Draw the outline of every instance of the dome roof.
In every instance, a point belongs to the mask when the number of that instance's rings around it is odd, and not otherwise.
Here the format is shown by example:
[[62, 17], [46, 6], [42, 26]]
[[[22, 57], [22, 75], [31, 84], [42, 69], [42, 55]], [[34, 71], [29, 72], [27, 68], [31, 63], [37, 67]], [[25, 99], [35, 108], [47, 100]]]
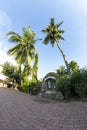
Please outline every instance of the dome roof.
[[53, 72], [48, 72], [50, 73], [46, 74], [43, 80], [46, 81], [48, 79], [56, 79], [57, 74]]

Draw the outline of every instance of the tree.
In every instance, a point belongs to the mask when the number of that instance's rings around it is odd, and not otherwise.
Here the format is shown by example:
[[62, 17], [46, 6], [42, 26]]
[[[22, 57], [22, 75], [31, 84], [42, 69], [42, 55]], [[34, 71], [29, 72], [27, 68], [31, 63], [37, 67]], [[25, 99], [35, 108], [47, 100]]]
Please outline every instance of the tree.
[[50, 25], [49, 25], [44, 29], [41, 31], [46, 34], [46, 36], [43, 41], [43, 42], [46, 46], [50, 41], [50, 43], [52, 46], [53, 47], [56, 42], [57, 46], [61, 53], [63, 57], [67, 70], [69, 77], [71, 74], [68, 62], [66, 59], [66, 57], [62, 49], [61, 49], [59, 41], [62, 40], [64, 40], [64, 38], [60, 35], [64, 33], [64, 31], [63, 30], [59, 30], [59, 28], [63, 22], [63, 21], [58, 24], [55, 24], [54, 19], [55, 18], [51, 18]]
[[24, 66], [24, 69], [25, 73], [24, 71], [25, 76], [28, 76], [30, 72], [31, 69], [30, 62], [35, 59], [36, 53], [35, 44], [37, 40], [38, 40], [40, 39], [35, 39], [35, 34], [36, 36], [35, 32], [31, 31], [33, 32], [30, 31], [30, 26], [27, 27], [29, 28], [23, 28], [23, 34], [22, 36], [17, 33], [13, 32], [9, 32], [7, 35], [7, 36], [10, 41], [10, 42], [15, 43], [17, 44], [7, 52], [9, 53], [7, 54], [14, 55], [15, 59], [17, 62], [19, 64]]
[[79, 67], [76, 61], [72, 60], [69, 64], [69, 66], [71, 70], [71, 72], [75, 72], [79, 70]]
[[14, 82], [18, 84], [20, 84], [21, 80], [21, 78], [18, 67], [11, 64], [7, 61], [2, 65], [1, 65], [3, 69], [2, 68], [2, 73], [10, 78], [12, 82]]
[[58, 77], [67, 77], [67, 70], [66, 72], [65, 66], [61, 66], [56, 70], [57, 72]]
[[15, 72], [17, 68], [18, 67], [14, 66], [8, 62], [5, 62], [2, 66], [3, 70], [2, 68], [2, 73], [12, 79]]

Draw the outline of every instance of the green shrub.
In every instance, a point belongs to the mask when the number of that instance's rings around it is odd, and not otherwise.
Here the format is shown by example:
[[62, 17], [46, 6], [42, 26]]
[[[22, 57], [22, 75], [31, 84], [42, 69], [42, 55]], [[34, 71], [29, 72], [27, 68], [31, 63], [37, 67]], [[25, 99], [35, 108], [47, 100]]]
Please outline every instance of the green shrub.
[[36, 88], [37, 84], [36, 82], [30, 82], [29, 85], [29, 89], [31, 89]]
[[28, 92], [29, 85], [29, 81], [27, 76], [24, 76], [23, 78], [23, 82], [21, 86], [24, 92]]
[[80, 72], [75, 72], [77, 73], [72, 74], [71, 79], [71, 85], [73, 89], [77, 96], [81, 97], [81, 98], [86, 96], [87, 90], [87, 71], [78, 71]]
[[70, 80], [69, 78], [61, 78], [57, 79], [56, 83], [56, 87], [57, 91], [58, 91], [62, 92], [65, 98], [66, 99], [67, 99], [71, 97], [71, 93]]
[[36, 83], [37, 82], [30, 82], [28, 91], [31, 95], [35, 95], [39, 93], [41, 89], [41, 87], [40, 84], [41, 86], [40, 82]]
[[82, 98], [86, 96], [87, 96], [87, 70], [83, 70], [76, 72], [72, 74], [70, 78], [65, 77], [67, 78], [60, 78], [56, 80], [56, 88], [57, 90], [62, 92], [64, 95], [66, 99], [73, 97], [77, 97]]

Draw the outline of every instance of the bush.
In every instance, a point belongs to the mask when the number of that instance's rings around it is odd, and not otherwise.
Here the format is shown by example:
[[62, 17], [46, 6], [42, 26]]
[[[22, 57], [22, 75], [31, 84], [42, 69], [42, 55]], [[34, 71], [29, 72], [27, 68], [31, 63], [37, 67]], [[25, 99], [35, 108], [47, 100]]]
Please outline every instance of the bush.
[[40, 87], [40, 83], [32, 82], [30, 82], [28, 91], [31, 95], [35, 95], [38, 94], [41, 89]]
[[67, 99], [71, 97], [71, 93], [70, 80], [69, 78], [61, 78], [57, 79], [56, 83], [56, 87], [57, 91], [58, 91], [62, 92], [65, 98], [66, 99]]
[[73, 74], [72, 73], [71, 80], [71, 85], [76, 95], [82, 98], [83, 97], [85, 97], [87, 93], [87, 71], [81, 71], [77, 72]]
[[86, 96], [87, 96], [87, 70], [83, 70], [76, 72], [72, 74], [70, 78], [65, 77], [67, 78], [60, 78], [56, 80], [56, 88], [57, 90], [62, 92], [64, 94], [65, 98], [66, 99], [67, 99], [71, 97], [77, 97], [82, 98]]
[[17, 89], [22, 92], [24, 92], [23, 88], [21, 86], [17, 86]]
[[22, 89], [24, 92], [28, 92], [29, 85], [29, 81], [27, 76], [24, 76], [23, 79], [23, 83], [21, 85]]

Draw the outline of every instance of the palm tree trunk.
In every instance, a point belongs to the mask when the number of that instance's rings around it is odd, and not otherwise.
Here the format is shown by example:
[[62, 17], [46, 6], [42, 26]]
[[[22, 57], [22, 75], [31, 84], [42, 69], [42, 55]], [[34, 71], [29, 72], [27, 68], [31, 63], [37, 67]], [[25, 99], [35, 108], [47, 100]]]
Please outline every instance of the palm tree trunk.
[[28, 59], [28, 50], [26, 45], [26, 64], [28, 65], [29, 64]]
[[59, 42], [56, 40], [57, 46], [61, 53], [63, 57], [67, 70], [69, 77], [71, 74], [70, 69], [67, 59], [66, 61], [66, 57], [63, 51], [60, 46]]

